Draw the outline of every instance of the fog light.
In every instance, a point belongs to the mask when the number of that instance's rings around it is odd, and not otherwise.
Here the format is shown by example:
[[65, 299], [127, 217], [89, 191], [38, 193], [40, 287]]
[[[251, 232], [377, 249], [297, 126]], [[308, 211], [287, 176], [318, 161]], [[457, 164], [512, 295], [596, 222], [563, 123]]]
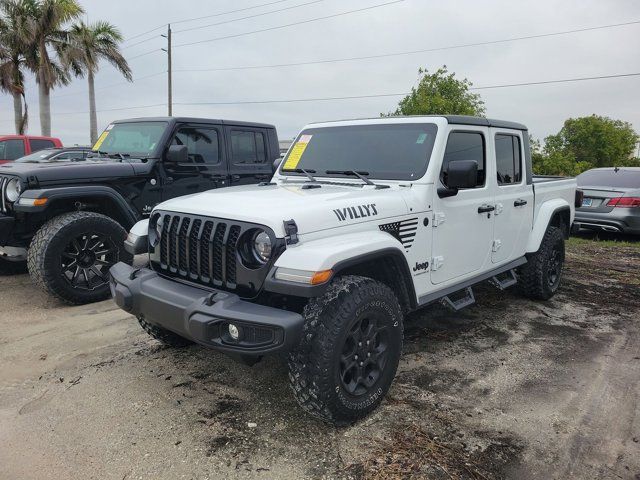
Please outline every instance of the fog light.
[[228, 324], [228, 329], [230, 337], [234, 340], [238, 340], [240, 335], [240, 333], [239, 329], [236, 325], [232, 324]]

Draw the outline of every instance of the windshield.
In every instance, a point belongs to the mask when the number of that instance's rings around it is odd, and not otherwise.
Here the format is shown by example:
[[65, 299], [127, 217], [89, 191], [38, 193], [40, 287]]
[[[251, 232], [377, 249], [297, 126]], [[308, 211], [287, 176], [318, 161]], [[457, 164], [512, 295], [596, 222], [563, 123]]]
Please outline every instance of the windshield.
[[31, 154], [27, 155], [16, 160], [16, 163], [31, 163], [43, 161], [47, 159], [51, 156], [59, 152], [59, 150], [49, 149], [44, 149], [46, 150], [41, 150]]
[[595, 169], [584, 172], [577, 177], [578, 186], [606, 187], [617, 188], [640, 188], [640, 169], [634, 170], [620, 168], [617, 172], [613, 169], [609, 170], [601, 170]]
[[299, 136], [282, 163], [281, 173], [288, 175], [287, 170], [301, 169], [315, 172], [314, 176], [325, 176], [327, 171], [357, 171], [375, 179], [404, 180], [413, 180], [421, 177], [426, 171], [437, 131], [437, 125], [429, 123], [418, 123], [414, 124], [400, 123], [392, 124], [387, 124], [342, 126], [305, 129]]
[[146, 158], [152, 155], [166, 128], [167, 122], [131, 122], [111, 124], [107, 127], [93, 147], [93, 151], [98, 151], [107, 155], [114, 154], [120, 154], [132, 157], [142, 158]]

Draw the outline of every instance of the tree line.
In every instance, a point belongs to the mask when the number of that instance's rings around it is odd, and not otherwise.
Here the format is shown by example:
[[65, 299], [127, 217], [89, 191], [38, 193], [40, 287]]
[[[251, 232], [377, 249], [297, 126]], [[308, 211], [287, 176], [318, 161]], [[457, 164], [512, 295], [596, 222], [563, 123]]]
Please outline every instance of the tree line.
[[132, 81], [131, 69], [120, 51], [122, 35], [114, 25], [104, 21], [85, 23], [80, 18], [84, 11], [81, 5], [75, 0], [0, 0], [0, 91], [13, 96], [15, 130], [17, 134], [25, 134], [28, 123], [28, 106], [25, 91], [25, 79], [28, 74], [34, 75], [38, 88], [39, 112], [42, 136], [51, 136], [51, 118], [50, 93], [55, 88], [68, 85], [74, 77], [87, 79], [89, 90], [89, 111], [90, 139], [93, 144], [97, 138], [97, 114], [94, 82], [101, 60], [105, 60], [114, 66], [127, 80]]
[[[639, 137], [629, 122], [596, 115], [567, 119], [558, 134], [547, 136], [543, 143], [531, 137], [533, 171], [537, 174], [550, 175], [575, 176], [591, 168], [618, 166], [640, 166], [640, 159], [635, 155]], [[444, 66], [431, 73], [425, 69], [419, 69], [417, 84], [408, 95], [400, 101], [395, 111], [381, 114], [382, 116], [405, 115], [440, 115], [449, 114], [485, 116], [486, 110], [484, 102], [479, 94], [470, 91], [472, 84], [467, 78], [459, 79]]]

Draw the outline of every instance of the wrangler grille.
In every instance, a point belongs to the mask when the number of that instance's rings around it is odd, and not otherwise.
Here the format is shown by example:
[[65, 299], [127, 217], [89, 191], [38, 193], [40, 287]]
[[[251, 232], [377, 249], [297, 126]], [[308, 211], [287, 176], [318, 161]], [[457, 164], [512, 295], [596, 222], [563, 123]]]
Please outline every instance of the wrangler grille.
[[[240, 290], [247, 294], [256, 293], [261, 287], [272, 263], [255, 268], [243, 265], [240, 253], [241, 243], [251, 235], [250, 230], [258, 229], [268, 231], [263, 226], [212, 218], [166, 212], [157, 212], [152, 216], [150, 228], [157, 228], [160, 234], [159, 244], [151, 248], [151, 259], [152, 267], [167, 276], [179, 278], [211, 287], [229, 290]], [[276, 256], [274, 248], [273, 261]]]

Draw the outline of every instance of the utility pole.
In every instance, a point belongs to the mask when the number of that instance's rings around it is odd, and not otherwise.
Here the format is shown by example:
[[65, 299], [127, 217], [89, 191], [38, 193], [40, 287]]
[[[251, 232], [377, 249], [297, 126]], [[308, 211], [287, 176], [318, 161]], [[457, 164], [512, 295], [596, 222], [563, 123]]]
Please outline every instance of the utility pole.
[[170, 24], [168, 24], [167, 29], [167, 35], [161, 35], [167, 39], [167, 49], [161, 49], [167, 53], [168, 67], [167, 73], [168, 75], [168, 116], [171, 117], [172, 115], [172, 32]]

